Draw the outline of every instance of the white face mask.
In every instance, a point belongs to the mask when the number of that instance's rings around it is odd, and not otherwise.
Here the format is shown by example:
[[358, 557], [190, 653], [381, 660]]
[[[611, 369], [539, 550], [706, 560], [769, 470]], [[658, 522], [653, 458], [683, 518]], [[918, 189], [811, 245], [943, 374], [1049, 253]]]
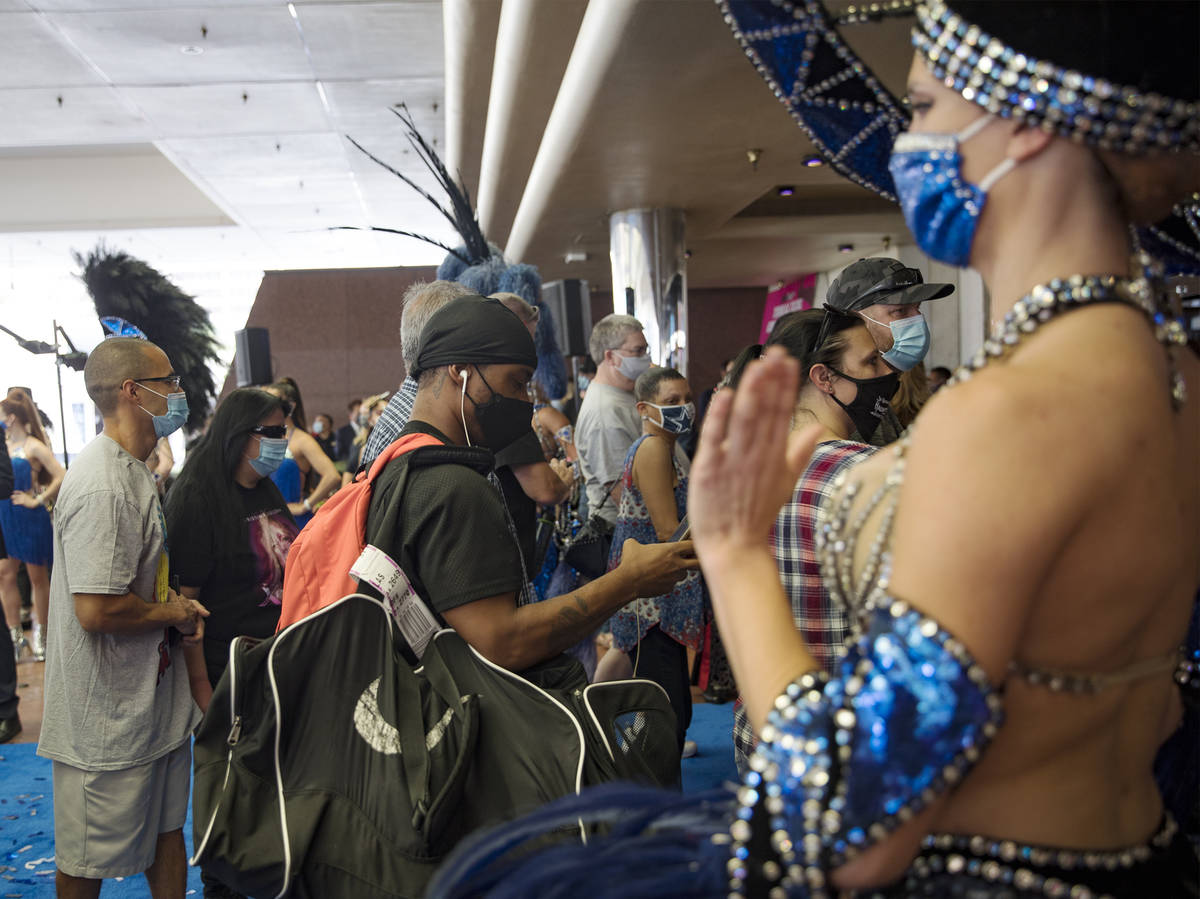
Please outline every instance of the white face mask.
[[615, 368], [625, 377], [635, 381], [643, 373], [651, 367], [652, 363], [648, 353], [640, 356], [625, 356], [618, 350], [615, 354], [619, 360]]

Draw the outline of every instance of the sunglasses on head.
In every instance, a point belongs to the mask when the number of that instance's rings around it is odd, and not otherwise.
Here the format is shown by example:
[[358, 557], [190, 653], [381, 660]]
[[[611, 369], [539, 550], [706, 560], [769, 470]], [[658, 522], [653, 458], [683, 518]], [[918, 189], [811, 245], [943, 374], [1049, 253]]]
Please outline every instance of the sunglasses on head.
[[265, 425], [261, 425], [250, 429], [250, 433], [270, 438], [282, 438], [286, 436], [287, 430], [285, 425], [275, 425], [269, 426]]

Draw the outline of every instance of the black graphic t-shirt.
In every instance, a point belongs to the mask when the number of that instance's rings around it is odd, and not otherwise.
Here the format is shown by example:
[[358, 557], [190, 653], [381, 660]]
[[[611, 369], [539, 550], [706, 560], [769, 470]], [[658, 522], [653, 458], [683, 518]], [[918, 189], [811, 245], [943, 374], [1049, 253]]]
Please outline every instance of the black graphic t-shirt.
[[[279, 618], [285, 560], [298, 529], [277, 486], [265, 477], [253, 488], [236, 487], [242, 502], [241, 521], [218, 522], [206, 509], [175, 510], [167, 524], [171, 540], [171, 569], [182, 587], [200, 587], [199, 602], [209, 610], [211, 616], [206, 620], [203, 647], [209, 680], [215, 687], [228, 661], [229, 643], [238, 635], [266, 638], [273, 634]], [[232, 556], [217, 558], [213, 552], [215, 527], [244, 529], [246, 541]]]

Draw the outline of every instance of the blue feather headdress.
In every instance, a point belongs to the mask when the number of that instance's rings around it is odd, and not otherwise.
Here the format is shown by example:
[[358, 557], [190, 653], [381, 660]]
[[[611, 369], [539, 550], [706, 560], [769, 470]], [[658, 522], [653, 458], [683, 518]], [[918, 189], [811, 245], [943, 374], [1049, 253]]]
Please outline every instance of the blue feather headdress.
[[447, 254], [438, 269], [438, 279], [459, 282], [483, 297], [500, 292], [512, 292], [541, 311], [535, 337], [538, 360], [534, 380], [549, 398], [558, 398], [566, 394], [567, 378], [552, 312], [541, 300], [541, 279], [536, 267], [523, 263], [510, 264], [499, 248], [485, 239], [468, 192], [450, 174], [436, 152], [419, 133], [406, 106], [401, 104], [392, 110], [405, 125], [405, 138], [450, 200], [448, 208], [410, 178], [377, 157], [351, 138], [350, 142], [370, 159], [398, 177], [427, 200], [449, 221], [462, 239], [462, 244], [453, 248], [423, 235], [391, 228], [372, 227], [368, 230], [402, 235], [421, 240], [446, 250]]

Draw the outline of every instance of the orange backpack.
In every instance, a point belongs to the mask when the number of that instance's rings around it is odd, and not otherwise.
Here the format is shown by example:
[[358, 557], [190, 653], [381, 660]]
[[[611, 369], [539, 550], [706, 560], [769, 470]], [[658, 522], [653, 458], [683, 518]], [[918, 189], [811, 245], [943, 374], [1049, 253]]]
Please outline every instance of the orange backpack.
[[358, 590], [358, 584], [349, 572], [366, 545], [366, 525], [374, 483], [391, 461], [413, 450], [428, 446], [445, 446], [439, 439], [427, 434], [415, 433], [401, 436], [384, 450], [372, 463], [365, 477], [360, 476], [339, 491], [321, 507], [291, 545], [286, 561], [281, 610], [277, 632]]

